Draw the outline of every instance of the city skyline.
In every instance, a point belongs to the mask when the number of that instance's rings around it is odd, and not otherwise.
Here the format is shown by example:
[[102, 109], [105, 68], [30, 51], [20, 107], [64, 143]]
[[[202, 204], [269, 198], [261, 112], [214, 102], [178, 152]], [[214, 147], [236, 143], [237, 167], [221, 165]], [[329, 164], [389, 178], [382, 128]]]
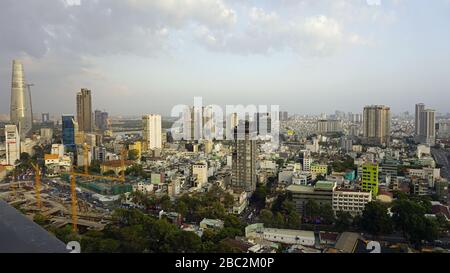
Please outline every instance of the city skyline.
[[[449, 1], [439, 0], [424, 6], [418, 1], [380, 1], [380, 5], [375, 5], [370, 1], [287, 1], [275, 5], [269, 1], [180, 1], [168, 3], [164, 1], [106, 1], [84, 2], [55, 0], [42, 2], [9, 0], [2, 3], [0, 17], [7, 22], [17, 9], [25, 13], [17, 26], [4, 23], [1, 28], [5, 41], [0, 47], [0, 113], [8, 113], [10, 66], [11, 59], [20, 59], [24, 64], [28, 80], [36, 84], [33, 88], [34, 112], [75, 113], [74, 93], [84, 87], [92, 90], [97, 109], [106, 109], [110, 114], [137, 115], [150, 112], [167, 116], [174, 104], [189, 104], [194, 96], [204, 96], [206, 104], [279, 104], [282, 110], [300, 114], [329, 112], [335, 109], [346, 109], [350, 112], [360, 112], [365, 105], [374, 104], [389, 105], [394, 113], [414, 112], [413, 105], [419, 101], [431, 106], [439, 112], [446, 113], [450, 82], [447, 76], [450, 60], [446, 50], [450, 43], [447, 33]], [[134, 98], [133, 105], [123, 104], [123, 97]], [[48, 106], [48, 98], [53, 98], [60, 103]]]

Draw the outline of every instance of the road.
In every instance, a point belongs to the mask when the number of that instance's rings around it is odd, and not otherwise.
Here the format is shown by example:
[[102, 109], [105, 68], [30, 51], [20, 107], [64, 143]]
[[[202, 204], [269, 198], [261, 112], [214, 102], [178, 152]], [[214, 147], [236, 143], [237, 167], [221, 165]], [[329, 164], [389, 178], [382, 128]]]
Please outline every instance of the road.
[[443, 149], [439, 149], [433, 148], [432, 147], [431, 152], [436, 162], [440, 165], [442, 165], [441, 171], [441, 175], [443, 178], [450, 179], [450, 164], [449, 160], [450, 154], [449, 152]]

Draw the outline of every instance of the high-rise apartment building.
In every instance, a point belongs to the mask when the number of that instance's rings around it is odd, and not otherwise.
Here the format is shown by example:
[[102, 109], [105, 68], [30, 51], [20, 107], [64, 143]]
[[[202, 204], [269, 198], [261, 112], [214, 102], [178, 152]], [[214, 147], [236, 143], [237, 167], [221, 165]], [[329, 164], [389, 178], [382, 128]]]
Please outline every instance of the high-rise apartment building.
[[144, 115], [142, 119], [143, 119], [143, 150], [146, 151], [158, 149], [162, 149], [162, 138], [161, 140], [162, 132], [162, 126], [161, 115]]
[[279, 120], [282, 121], [287, 121], [289, 117], [288, 112], [286, 111], [283, 111], [279, 112]]
[[108, 130], [110, 126], [109, 121], [109, 115], [107, 112], [99, 111], [101, 110], [96, 110], [94, 116], [94, 120], [96, 129], [101, 130], [99, 131], [104, 131]]
[[6, 161], [7, 165], [9, 165], [14, 166], [17, 160], [20, 160], [20, 152], [21, 154], [20, 145], [20, 136], [16, 125], [6, 125], [5, 128], [5, 135], [6, 157]]
[[362, 182], [361, 186], [363, 191], [370, 192], [370, 190], [375, 198], [378, 194], [379, 176], [379, 167], [377, 163], [367, 163], [362, 165]]
[[332, 133], [341, 132], [342, 130], [342, 121], [340, 120], [333, 120], [330, 119], [326, 120], [318, 120], [317, 123], [317, 133], [321, 134], [324, 133]]
[[80, 131], [85, 132], [92, 132], [94, 128], [93, 123], [92, 103], [92, 99], [91, 90], [85, 89], [81, 89], [81, 91], [77, 93], [77, 120], [79, 128]]
[[238, 113], [232, 113], [227, 117], [226, 124], [226, 133], [225, 138], [228, 140], [232, 140], [234, 137], [234, 132], [235, 128], [239, 125], [239, 117]]
[[42, 113], [41, 116], [41, 123], [43, 123], [44, 124], [49, 122], [50, 120], [50, 114], [48, 113]]
[[26, 84], [23, 66], [20, 61], [15, 60], [13, 61], [12, 78], [11, 99], [10, 110], [10, 118], [11, 122], [17, 126], [21, 139], [23, 139], [28, 136], [31, 132], [33, 124], [32, 106], [31, 97], [30, 91]]
[[234, 134], [234, 144], [232, 156], [232, 177], [231, 182], [232, 188], [247, 191], [250, 195], [256, 190], [256, 162], [257, 150], [255, 137], [251, 132], [250, 127], [250, 123], [248, 120], [239, 126], [235, 127]]
[[434, 145], [436, 141], [436, 132], [435, 125], [436, 127], [435, 114], [435, 110], [428, 109], [424, 109], [420, 114], [420, 132], [419, 130], [420, 138], [420, 142], [425, 144]]
[[363, 143], [371, 145], [389, 145], [390, 139], [391, 116], [389, 107], [380, 105], [375, 105], [373, 106], [367, 106], [364, 108], [363, 135]]
[[268, 113], [263, 113], [257, 112], [255, 115], [256, 131], [257, 135], [266, 135], [271, 133], [271, 128], [272, 124], [271, 113], [267, 112]]
[[425, 105], [421, 103], [416, 105], [415, 126], [415, 139], [417, 143], [425, 144], [434, 145], [436, 140], [436, 131], [435, 127], [436, 125], [435, 114], [435, 110], [425, 109]]
[[425, 104], [421, 103], [415, 105], [415, 135], [417, 138], [420, 134], [420, 114], [424, 109], [425, 111]]

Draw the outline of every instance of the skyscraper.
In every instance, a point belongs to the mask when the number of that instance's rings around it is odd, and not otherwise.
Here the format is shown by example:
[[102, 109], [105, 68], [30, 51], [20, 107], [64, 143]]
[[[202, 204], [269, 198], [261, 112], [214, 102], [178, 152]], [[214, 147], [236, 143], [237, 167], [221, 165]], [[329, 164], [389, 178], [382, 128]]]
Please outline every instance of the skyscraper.
[[41, 121], [42, 123], [46, 123], [50, 121], [50, 114], [48, 113], [43, 113], [41, 114], [42, 118]]
[[20, 159], [20, 136], [16, 125], [6, 125], [5, 128], [5, 135], [6, 157], [6, 162], [9, 166], [10, 165], [14, 166], [16, 161]]
[[101, 131], [105, 131], [109, 129], [109, 115], [107, 112], [99, 111], [101, 110], [96, 110], [94, 116], [95, 128]]
[[[271, 113], [265, 112], [267, 113], [263, 113], [257, 112], [254, 117], [256, 125], [256, 129], [257, 135], [266, 135], [271, 133]], [[278, 114], [281, 115], [281, 113]]]
[[436, 125], [435, 118], [435, 110], [427, 109], [424, 110], [420, 112], [419, 133], [419, 142], [425, 144], [433, 145], [435, 144], [436, 136], [435, 123]]
[[79, 128], [80, 131], [87, 132], [91, 132], [93, 131], [92, 102], [91, 90], [85, 89], [81, 89], [81, 91], [77, 93], [77, 120]]
[[373, 106], [366, 106], [364, 109], [363, 119], [364, 117], [363, 126], [363, 143], [371, 145], [389, 145], [390, 139], [390, 131], [391, 121], [390, 108], [386, 106], [380, 105], [375, 105]]
[[161, 116], [159, 115], [155, 115], [151, 114], [153, 115], [144, 115], [142, 119], [143, 119], [143, 127], [144, 151], [147, 151], [157, 149], [161, 149], [162, 147], [162, 127]]
[[435, 111], [430, 109], [425, 109], [425, 104], [421, 103], [416, 105], [415, 110], [415, 139], [417, 143], [433, 145], [435, 144], [436, 135], [435, 124], [436, 124], [435, 117]]
[[418, 103], [420, 104], [416, 104], [415, 109], [415, 133], [416, 139], [420, 134], [420, 113], [425, 109], [425, 105], [422, 103]]
[[279, 113], [279, 120], [282, 121], [286, 121], [288, 120], [288, 116], [289, 116], [287, 111], [282, 111], [280, 112]]
[[235, 127], [234, 134], [234, 144], [232, 156], [232, 175], [231, 184], [232, 188], [247, 191], [250, 195], [256, 190], [256, 162], [257, 144], [255, 139], [250, 130], [250, 123], [247, 119], [244, 123], [244, 120], [240, 126]]
[[30, 134], [33, 125], [33, 121], [31, 103], [31, 95], [26, 85], [24, 71], [22, 63], [20, 61], [15, 60], [13, 61], [12, 80], [11, 99], [10, 112], [10, 116], [11, 122], [15, 124], [18, 128], [19, 133], [21, 138], [23, 139]]
[[73, 115], [65, 115], [63, 116], [62, 117], [62, 141], [65, 147], [74, 152], [76, 144], [75, 146], [75, 137], [78, 127], [77, 129], [77, 124]]

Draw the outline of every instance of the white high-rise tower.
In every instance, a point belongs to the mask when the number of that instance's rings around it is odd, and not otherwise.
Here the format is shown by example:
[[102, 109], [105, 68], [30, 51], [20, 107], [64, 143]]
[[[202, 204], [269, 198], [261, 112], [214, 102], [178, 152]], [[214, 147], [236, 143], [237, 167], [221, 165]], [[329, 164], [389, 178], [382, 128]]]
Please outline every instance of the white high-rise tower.
[[161, 149], [162, 147], [162, 125], [161, 116], [159, 115], [144, 115], [143, 118], [143, 129], [144, 149], [145, 151], [157, 149]]

